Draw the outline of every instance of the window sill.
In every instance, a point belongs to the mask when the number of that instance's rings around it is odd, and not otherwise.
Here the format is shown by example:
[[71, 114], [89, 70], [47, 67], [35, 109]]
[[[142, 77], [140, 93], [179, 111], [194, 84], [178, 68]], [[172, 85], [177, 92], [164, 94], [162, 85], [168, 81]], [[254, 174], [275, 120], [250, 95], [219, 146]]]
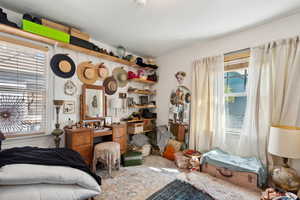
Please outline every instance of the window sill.
[[43, 137], [51, 136], [50, 132], [49, 134], [37, 134], [33, 135], [21, 136], [9, 137], [4, 140], [4, 142], [7, 142], [19, 140], [31, 139]]

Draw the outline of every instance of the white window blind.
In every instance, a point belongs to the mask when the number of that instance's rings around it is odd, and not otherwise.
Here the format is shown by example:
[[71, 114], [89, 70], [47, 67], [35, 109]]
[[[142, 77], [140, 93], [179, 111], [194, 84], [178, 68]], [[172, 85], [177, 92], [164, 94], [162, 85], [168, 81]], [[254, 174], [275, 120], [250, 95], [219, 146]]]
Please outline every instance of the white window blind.
[[0, 42], [0, 131], [2, 132], [7, 136], [25, 136], [35, 134], [41, 134], [45, 133], [46, 127], [46, 116], [47, 81], [46, 58], [46, 53], [36, 50], [22, 47], [22, 48], [2, 42]]

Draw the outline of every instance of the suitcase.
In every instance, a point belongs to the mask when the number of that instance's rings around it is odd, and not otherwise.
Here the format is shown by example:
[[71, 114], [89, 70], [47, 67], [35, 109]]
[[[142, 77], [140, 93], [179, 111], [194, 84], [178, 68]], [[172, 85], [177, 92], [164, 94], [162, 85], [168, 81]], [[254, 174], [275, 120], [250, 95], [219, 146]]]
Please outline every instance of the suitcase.
[[205, 163], [201, 165], [201, 171], [209, 174], [213, 176], [240, 186], [254, 190], [259, 191], [260, 191], [259, 187], [258, 186], [258, 176], [256, 173], [246, 172], [235, 171], [221, 167], [206, 163]]

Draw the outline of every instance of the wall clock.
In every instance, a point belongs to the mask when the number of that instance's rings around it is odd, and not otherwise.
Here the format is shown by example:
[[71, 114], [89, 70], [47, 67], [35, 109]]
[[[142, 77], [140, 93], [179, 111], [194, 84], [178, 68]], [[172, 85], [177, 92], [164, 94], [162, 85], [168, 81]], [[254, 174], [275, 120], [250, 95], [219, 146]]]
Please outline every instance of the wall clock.
[[67, 96], [68, 95], [72, 96], [76, 94], [77, 90], [77, 88], [75, 84], [70, 80], [69, 80], [65, 83], [64, 88], [64, 92]]

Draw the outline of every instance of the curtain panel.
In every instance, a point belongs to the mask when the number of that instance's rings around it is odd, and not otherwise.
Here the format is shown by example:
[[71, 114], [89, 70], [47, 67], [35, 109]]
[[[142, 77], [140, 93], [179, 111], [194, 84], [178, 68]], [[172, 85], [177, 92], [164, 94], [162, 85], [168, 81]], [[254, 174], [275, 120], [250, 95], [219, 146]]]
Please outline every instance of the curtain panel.
[[267, 150], [269, 131], [270, 125], [277, 125], [300, 126], [300, 83], [299, 79], [300, 75], [300, 52], [299, 37], [276, 41], [268, 44], [253, 48], [251, 50], [250, 62], [249, 69], [247, 95], [248, 95], [246, 111], [243, 130], [240, 139], [237, 151], [237, 154], [244, 156], [254, 156], [258, 157], [266, 163], [268, 154]]
[[212, 57], [204, 58], [195, 62], [193, 66], [192, 89], [191, 125], [191, 130], [190, 134], [189, 147], [203, 152], [209, 150], [214, 147], [218, 147], [220, 148], [224, 147], [226, 139], [224, 133], [224, 112], [225, 114], [224, 105], [224, 56], [216, 56]]

